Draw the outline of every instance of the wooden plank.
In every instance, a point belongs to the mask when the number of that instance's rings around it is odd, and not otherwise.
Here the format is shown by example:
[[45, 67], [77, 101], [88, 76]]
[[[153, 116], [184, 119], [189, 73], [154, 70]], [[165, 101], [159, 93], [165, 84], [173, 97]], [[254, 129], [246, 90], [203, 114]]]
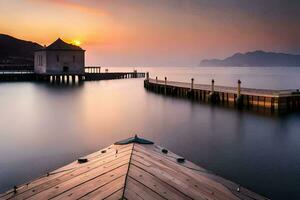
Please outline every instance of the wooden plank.
[[[197, 179], [199, 182], [203, 182], [207, 184], [212, 188], [216, 187], [216, 189], [226, 192], [226, 193], [230, 192], [230, 194], [233, 194], [240, 197], [242, 199], [248, 199], [248, 197], [254, 198], [257, 199], [268, 199], [266, 198], [250, 191], [245, 188], [241, 187], [236, 184], [221, 177], [215, 175], [208, 171], [199, 170], [201, 171], [199, 171], [191, 170], [189, 165], [187, 169], [183, 164], [179, 164], [172, 162], [171, 162], [167, 159], [165, 159], [158, 156], [165, 156], [164, 154], [160, 153], [160, 155], [157, 155], [157, 152], [151, 151], [152, 148], [151, 145], [135, 145], [133, 155], [133, 160], [135, 159], [135, 155], [138, 156], [137, 150], [138, 151], [142, 151], [143, 158], [148, 162], [152, 160], [155, 160], [158, 165], [163, 164], [173, 168], [175, 167], [175, 170], [179, 173], [185, 174]], [[238, 187], [240, 187], [240, 191], [238, 193], [237, 190]], [[146, 155], [150, 156], [150, 160], [146, 160], [149, 159]], [[148, 151], [144, 149], [146, 149], [151, 149]], [[169, 150], [168, 154], [171, 153]], [[201, 176], [197, 175], [200, 174]], [[199, 168], [202, 169], [204, 168]]]
[[[183, 164], [178, 165], [181, 166], [186, 166], [189, 168], [195, 169], [199, 168], [200, 169], [199, 173], [206, 177], [207, 177], [210, 179], [215, 180], [223, 185], [228, 189], [234, 194], [237, 196], [243, 196], [246, 200], [246, 196], [257, 199], [268, 199], [264, 197], [249, 190], [221, 177], [216, 175], [211, 172], [204, 169], [188, 161], [187, 161]], [[195, 171], [193, 170], [187, 170], [183, 169], [184, 171], [182, 172], [187, 173], [195, 173]], [[142, 146], [145, 148], [151, 149], [151, 147], [149, 146]], [[238, 186], [240, 189], [240, 191], [238, 193], [237, 190]], [[169, 151], [169, 154], [177, 155], [173, 153]], [[205, 181], [208, 183], [211, 181]], [[214, 177], [214, 179], [210, 178], [213, 177]], [[160, 154], [164, 155], [161, 153], [160, 153]]]
[[[179, 163], [175, 160], [180, 157], [170, 151], [166, 154], [162, 153], [162, 148], [155, 145], [130, 144], [122, 146], [113, 145], [105, 149], [107, 153], [96, 152], [87, 156], [90, 162], [83, 164], [73, 163], [54, 171], [54, 174], [31, 182], [28, 186], [19, 188], [16, 194], [11, 193], [9, 194], [5, 193], [3, 199], [99, 199], [121, 199], [123, 195], [127, 199], [156, 199], [160, 200], [165, 199], [175, 199], [224, 200], [233, 200], [240, 199], [249, 200], [258, 199], [267, 200], [265, 198], [216, 175], [188, 161], [183, 163]], [[236, 191], [239, 186], [239, 192]], [[118, 149], [116, 154], [116, 148]]]
[[95, 199], [95, 200], [104, 199], [110, 196], [111, 194], [116, 192], [123, 188], [123, 187], [125, 183], [125, 176], [123, 176], [111, 182], [86, 195], [79, 199], [85, 200], [86, 199], [92, 200]]
[[94, 190], [110, 182], [115, 179], [125, 175], [128, 170], [129, 158], [128, 156], [128, 160], [121, 161], [115, 166], [109, 167], [104, 170], [98, 171], [97, 169], [93, 170], [81, 175], [62, 183], [57, 185], [56, 186], [35, 195], [28, 199], [37, 199], [35, 200], [42, 199], [77, 199]]
[[70, 173], [65, 174], [55, 179], [39, 185], [35, 187], [20, 194], [18, 192], [14, 197], [13, 195], [13, 199], [21, 199], [28, 198], [40, 192], [55, 186], [66, 181], [71, 179], [79, 175], [83, 174], [96, 168], [101, 168], [98, 170], [105, 170], [105, 169], [110, 167], [111, 166], [117, 165], [123, 160], [127, 161], [129, 157], [130, 153], [125, 152], [120, 154], [126, 154], [122, 157], [117, 157], [116, 159], [114, 155], [109, 158], [111, 160], [106, 163], [102, 164], [103, 163], [94, 163], [90, 166], [86, 166], [86, 167], [75, 170]]
[[143, 196], [140, 194], [131, 190], [132, 189], [128, 188], [126, 190], [126, 196], [125, 194], [124, 199], [126, 198], [128, 200], [141, 200], [148, 199], [150, 198], [145, 198], [143, 194]]
[[165, 165], [170, 165], [176, 168], [178, 168], [177, 170], [183, 169], [184, 170], [188, 168], [197, 170], [198, 171], [208, 172], [208, 171], [186, 160], [185, 161], [184, 163], [180, 163], [180, 165], [177, 161], [177, 158], [182, 158], [181, 156], [175, 155], [171, 152], [169, 151], [167, 155], [162, 153], [163, 152], [153, 151], [150, 146], [145, 148], [138, 145], [136, 145], [133, 154], [135, 154], [141, 156], [146, 155], [151, 158], [153, 158], [152, 157], [157, 159], [161, 162], [163, 162], [168, 163]]
[[[163, 156], [163, 158], [159, 158], [163, 160], [167, 159], [172, 161], [177, 164], [177, 158], [182, 158], [182, 156], [180, 156], [170, 151], [168, 151], [168, 154], [166, 154], [162, 153], [162, 149], [164, 149], [164, 148], [157, 145], [138, 145], [140, 144], [135, 145], [135, 151], [142, 150], [143, 150], [152, 154], [158, 155], [159, 156]], [[181, 166], [183, 165], [186, 167], [196, 169], [200, 171], [207, 171], [207, 170], [187, 160], [185, 160], [185, 162], [180, 164]]]
[[[72, 187], [69, 187], [65, 185], [67, 184], [62, 185], [63, 189], [64, 192], [59, 194], [54, 198], [51, 197], [53, 199], [77, 199], [82, 197], [86, 195], [91, 192], [92, 192], [105, 185], [121, 177], [126, 175], [128, 170], [128, 164], [126, 164], [105, 174], [100, 175], [102, 176], [95, 177], [91, 180], [80, 185], [76, 185], [74, 188], [74, 183], [71, 183], [68, 185]], [[45, 199], [50, 197], [46, 197], [47, 198], [40, 198], [41, 199]], [[39, 198], [35, 198], [38, 199], [40, 199]]]
[[[104, 156], [110, 153], [116, 154], [115, 153], [117, 149], [119, 153], [120, 152], [123, 152], [121, 151], [127, 148], [132, 148], [132, 144], [128, 144], [126, 145], [111, 145], [108, 147], [102, 149], [96, 152], [90, 154], [86, 156], [89, 159], [96, 158], [94, 157]], [[102, 151], [105, 151], [105, 153], [102, 153]]]
[[184, 163], [179, 163], [176, 161], [176, 157], [181, 158], [180, 156], [171, 156], [170, 158], [169, 154], [172, 155], [173, 153], [169, 151], [168, 154], [169, 155], [163, 154], [163, 153], [145, 149], [141, 149], [140, 146], [135, 146], [135, 148], [133, 154], [134, 155], [140, 156], [144, 156], [144, 158], [147, 162], [147, 159], [150, 159], [150, 161], [154, 161], [152, 159], [156, 160], [159, 163], [163, 164], [183, 173], [190, 172], [197, 172], [208, 173], [210, 172], [186, 160]]
[[116, 154], [116, 150], [115, 150], [114, 146], [118, 149], [118, 156], [122, 156], [124, 152], [126, 152], [130, 153], [132, 148], [132, 144], [128, 144], [130, 145], [124, 145], [124, 148], [119, 145], [112, 145], [111, 146], [104, 149], [103, 150], [107, 150], [107, 153], [101, 153], [102, 150], [95, 153], [91, 154], [86, 157], [91, 158], [91, 157], [95, 158], [93, 159], [88, 162], [84, 164], [80, 164], [76, 161], [73, 162], [50, 173], [52, 175], [48, 176], [44, 176], [29, 182], [22, 185], [18, 186], [16, 195], [12, 191], [12, 190], [3, 195], [1, 198], [6, 199], [10, 198], [13, 196], [18, 195], [28, 190], [30, 190], [38, 186], [39, 185], [47, 183], [49, 181], [53, 181], [53, 180], [62, 176], [66, 174], [72, 173], [75, 169], [76, 170], [83, 168], [89, 168], [89, 165], [93, 164], [97, 162], [102, 161], [103, 165], [105, 162], [109, 162], [113, 159], [105, 159], [112, 156]]
[[167, 183], [178, 190], [185, 194], [194, 199], [208, 199], [210, 200], [215, 199], [226, 200], [239, 199], [230, 193], [228, 193], [226, 188], [220, 188], [213, 185], [209, 185], [205, 182], [201, 182], [197, 180], [194, 176], [189, 176], [178, 171], [171, 169], [167, 166], [161, 166], [157, 165], [154, 161], [150, 167], [144, 166], [133, 158], [131, 164], [138, 167], [142, 168], [154, 176]]
[[156, 177], [148, 173], [133, 165], [130, 165], [128, 176], [134, 179], [145, 186], [154, 191], [155, 191], [161, 196], [167, 199], [177, 200], [180, 199], [191, 199], [183, 193], [177, 190], [166, 183], [162, 181]]
[[103, 199], [106, 200], [120, 200], [122, 198], [123, 192], [123, 188], [121, 188], [121, 189], [117, 191], [111, 195]]
[[[132, 149], [132, 144], [128, 144], [130, 145], [123, 145], [125, 146], [117, 145], [112, 145], [106, 148], [102, 149], [98, 151], [83, 157], [88, 158], [89, 162], [85, 164], [82, 165], [90, 164], [94, 162], [98, 162], [107, 158], [108, 157], [116, 154], [116, 150], [118, 150], [118, 153], [121, 153]], [[73, 166], [78, 166], [77, 160], [67, 165], [62, 167], [50, 173], [55, 173], [58, 171], [68, 170], [69, 169], [75, 167]], [[105, 153], [102, 153], [102, 151], [105, 151]]]
[[[206, 177], [207, 175], [210, 179], [215, 180], [221, 183], [227, 187], [229, 189], [237, 196], [241, 199], [245, 199], [246, 200], [250, 199], [253, 200], [253, 199], [260, 200], [267, 200], [269, 199], [265, 197], [251, 191], [246, 188], [242, 187], [239, 185], [229, 180], [227, 180], [221, 177], [214, 174], [207, 174]], [[237, 188], [240, 188], [240, 190], [238, 193]]]
[[[208, 171], [201, 172], [192, 170], [189, 168], [185, 168], [183, 165], [168, 161], [168, 159], [164, 159], [165, 155], [155, 155], [150, 152], [144, 152], [144, 155], [149, 155], [144, 157], [148, 162], [152, 163], [154, 170], [157, 174], [157, 170], [160, 169], [162, 170], [164, 175], [160, 178], [167, 178], [165, 176], [167, 172], [171, 173], [170, 178], [176, 179], [174, 178], [176, 177], [182, 181], [187, 180], [189, 182], [194, 181], [194, 185], [198, 185], [198, 188], [193, 188], [198, 190], [202, 190], [202, 194], [206, 194], [206, 198], [214, 196], [219, 196], [220, 200], [224, 197], [231, 199], [234, 199], [235, 197], [230, 190], [229, 190], [221, 184], [206, 177], [202, 174], [208, 174]], [[137, 146], [135, 146], [133, 155], [135, 155], [136, 155]], [[190, 194], [199, 195], [200, 193], [196, 193], [194, 192]], [[137, 157], [133, 156], [133, 161]], [[186, 190], [185, 188], [181, 188], [181, 190]], [[190, 190], [194, 187], [189, 187]], [[147, 168], [150, 169], [152, 168]]]
[[127, 179], [125, 191], [124, 196], [126, 198], [129, 200], [163, 200], [166, 198], [164, 198], [154, 191], [140, 183], [130, 177], [127, 178]]

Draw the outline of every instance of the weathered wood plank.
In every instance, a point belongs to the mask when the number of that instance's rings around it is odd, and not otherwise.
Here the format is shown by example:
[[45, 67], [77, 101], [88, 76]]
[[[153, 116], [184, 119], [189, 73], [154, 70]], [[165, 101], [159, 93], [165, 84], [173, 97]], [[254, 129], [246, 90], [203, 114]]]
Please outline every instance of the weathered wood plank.
[[111, 194], [116, 192], [124, 187], [125, 181], [125, 176], [123, 176], [113, 181], [86, 195], [81, 198], [79, 198], [83, 200], [87, 199], [91, 200], [96, 199], [94, 200], [104, 199], [110, 196]]
[[135, 151], [134, 149], [133, 155], [139, 156], [145, 160], [146, 161], [148, 161], [149, 158], [151, 162], [153, 158], [154, 159], [155, 159], [160, 163], [161, 163], [170, 168], [174, 168], [175, 170], [182, 171], [182, 173], [186, 173], [187, 171], [187, 169], [193, 169], [193, 171], [208, 173], [208, 171], [207, 170], [203, 170], [203, 168], [197, 167], [194, 168], [194, 164], [189, 163], [191, 162], [186, 161], [183, 163], [178, 163], [172, 156], [171, 158], [166, 155], [161, 155], [160, 153], [154, 152], [150, 152], [146, 150], [144, 150], [138, 147], [135, 147]]
[[141, 153], [149, 154], [152, 156], [156, 157], [161, 160], [164, 161], [171, 161], [176, 164], [174, 165], [177, 166], [184, 166], [188, 168], [196, 169], [200, 171], [207, 171], [207, 170], [187, 160], [185, 160], [185, 162], [180, 164], [178, 163], [177, 162], [177, 158], [182, 158], [182, 156], [177, 155], [170, 151], [168, 151], [168, 154], [163, 154], [161, 150], [163, 149], [162, 147], [155, 145], [142, 145], [136, 144], [135, 147], [135, 152], [139, 152], [142, 151]]
[[167, 199], [177, 200], [178, 199], [191, 199], [183, 193], [177, 190], [166, 183], [162, 181], [156, 177], [148, 173], [133, 165], [130, 165], [130, 170], [129, 168], [128, 176], [134, 179], [145, 186], [155, 191], [161, 196]]
[[106, 200], [121, 200], [122, 198], [123, 192], [123, 188], [121, 188], [121, 189], [115, 192], [111, 195], [103, 199]]
[[[241, 199], [250, 200], [256, 199], [257, 200], [267, 200], [269, 199], [265, 197], [251, 191], [246, 188], [242, 187], [239, 185], [231, 181], [225, 179], [221, 177], [214, 174], [207, 174], [206, 176], [210, 179], [215, 180], [221, 183], [227, 187], [229, 189], [237, 196]], [[241, 190], [237, 191], [237, 189], [238, 188]]]
[[[248, 200], [267, 200], [265, 198], [216, 175], [188, 161], [181, 163], [177, 163], [177, 158], [182, 158], [170, 151], [162, 153], [162, 148], [156, 145], [128, 144], [129, 145], [119, 146], [113, 145], [105, 149], [105, 152], [98, 151], [87, 156], [89, 163], [80, 164], [74, 162], [59, 169], [47, 177], [43, 177], [17, 189], [17, 193], [4, 193], [3, 199], [28, 199], [32, 200], [37, 199], [105, 199], [114, 200], [123, 198], [123, 194], [126, 199], [148, 200], [155, 199], [161, 200], [164, 199], [172, 199], [224, 200], [235, 200], [239, 199]], [[239, 191], [235, 190], [239, 187]]]
[[128, 167], [129, 159], [129, 155], [126, 160], [120, 162], [115, 166], [108, 167], [104, 170], [98, 171], [97, 169], [93, 170], [81, 175], [62, 183], [57, 185], [56, 186], [35, 195], [28, 199], [37, 199], [35, 200], [42, 199], [77, 199], [94, 190], [99, 187], [100, 187], [109, 182], [121, 176], [126, 175]]
[[[88, 155], [87, 158], [89, 159], [94, 158], [88, 162], [84, 164], [80, 164], [76, 161], [73, 162], [50, 173], [52, 175], [48, 176], [44, 176], [34, 180], [22, 185], [18, 186], [17, 191], [17, 193], [13, 193], [12, 190], [4, 194], [1, 198], [5, 200], [17, 195], [18, 195], [28, 190], [30, 190], [38, 186], [39, 185], [44, 184], [55, 179], [60, 177], [66, 174], [72, 173], [75, 169], [76, 170], [83, 168], [89, 168], [89, 165], [93, 164], [96, 162], [102, 161], [103, 164], [107, 162], [109, 162], [113, 159], [106, 159], [109, 157], [116, 155], [116, 147], [118, 150], [118, 156], [122, 156], [124, 152], [130, 153], [132, 148], [132, 144], [128, 144], [130, 145], [124, 145], [123, 147], [119, 145], [112, 145], [95, 153]], [[101, 153], [102, 150], [106, 150], [106, 153]]]
[[139, 157], [139, 153], [136, 152], [138, 146], [135, 146], [133, 155], [132, 159], [132, 163], [138, 165], [147, 171], [167, 182], [175, 187], [181, 191], [185, 191], [188, 195], [189, 194], [194, 198], [199, 197], [208, 199], [217, 197], [220, 199], [236, 199], [234, 195], [226, 188], [218, 182], [211, 181], [211, 180], [204, 177], [198, 173], [195, 173], [188, 168], [183, 167], [177, 163], [172, 162], [163, 158], [167, 155], [164, 154], [158, 155], [151, 154], [151, 152], [145, 152], [141, 155], [144, 155], [144, 159], [152, 165], [150, 167], [142, 166], [135, 162], [135, 159], [138, 163], [141, 159]]
[[[179, 174], [187, 175], [194, 178], [199, 183], [203, 183], [207, 184], [210, 189], [216, 189], [224, 192], [228, 195], [228, 191], [232, 195], [234, 195], [243, 199], [251, 198], [260, 199], [267, 199], [267, 198], [252, 192], [232, 182], [215, 175], [210, 172], [206, 170], [201, 170], [204, 168], [197, 167], [199, 168], [194, 168], [195, 165], [187, 161], [183, 164], [179, 164], [174, 161], [171, 162], [170, 159], [166, 159], [159, 157], [161, 156], [163, 157], [167, 155], [155, 151], [151, 151], [154, 147], [149, 146], [145, 145], [144, 146], [140, 145], [135, 145], [133, 155], [133, 160], [136, 158], [135, 155], [138, 156], [142, 155], [147, 162], [156, 161], [157, 166], [162, 164], [168, 167], [174, 169]], [[239, 192], [237, 192], [237, 187], [241, 188]], [[168, 154], [174, 154], [169, 151]], [[214, 190], [214, 194], [217, 194]], [[156, 145], [151, 145], [154, 146]]]
[[[118, 154], [124, 152], [128, 151], [132, 149], [132, 144], [128, 144], [130, 145], [123, 145], [125, 146], [117, 145], [112, 145], [99, 151], [93, 153], [83, 157], [86, 158], [90, 161], [87, 163], [82, 164], [82, 166], [87, 165], [88, 165], [94, 162], [98, 162], [102, 160], [105, 162], [107, 157], [109, 157], [115, 155], [116, 155], [116, 149], [118, 152]], [[71, 169], [74, 167], [78, 167], [78, 163], [77, 160], [67, 165], [52, 172], [50, 173], [53, 174], [54, 174], [61, 171]]]
[[211, 199], [229, 200], [238, 199], [233, 194], [228, 192], [226, 188], [222, 187], [220, 188], [215, 185], [207, 185], [206, 182], [200, 182], [196, 180], [194, 176], [189, 176], [172, 169], [171, 170], [168, 166], [158, 165], [155, 160], [152, 164], [151, 162], [151, 167], [144, 166], [140, 163], [133, 158], [131, 164], [144, 169], [149, 173], [163, 181], [169, 184], [173, 187], [186, 194], [190, 197], [194, 199], [206, 199], [213, 200]]
[[79, 175], [83, 174], [96, 168], [99, 168], [99, 170], [104, 170], [109, 167], [111, 166], [118, 165], [122, 159], [126, 162], [131, 152], [129, 151], [130, 152], [126, 152], [120, 153], [120, 157], [110, 156], [112, 157], [107, 158], [107, 162], [106, 163], [96, 162], [90, 165], [85, 166], [84, 168], [76, 169], [59, 177], [52, 180], [46, 182], [23, 192], [24, 193], [16, 193], [13, 197], [13, 199], [21, 199], [28, 198], [40, 192], [55, 186], [66, 181], [71, 179]]
[[130, 177], [128, 177], [126, 184], [126, 186], [124, 196], [129, 200], [154, 200], [152, 199], [158, 200], [162, 200], [166, 199], [164, 198], [154, 191], [140, 183]]

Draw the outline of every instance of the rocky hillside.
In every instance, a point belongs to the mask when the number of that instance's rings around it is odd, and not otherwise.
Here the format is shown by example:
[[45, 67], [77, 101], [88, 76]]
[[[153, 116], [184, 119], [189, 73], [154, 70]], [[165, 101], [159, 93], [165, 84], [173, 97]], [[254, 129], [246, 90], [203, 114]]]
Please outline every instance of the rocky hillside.
[[0, 63], [1, 65], [10, 64], [32, 64], [33, 66], [34, 56], [34, 51], [40, 48], [42, 48], [42, 46], [36, 43], [28, 41], [21, 40], [8, 35], [2, 34], [0, 34]]

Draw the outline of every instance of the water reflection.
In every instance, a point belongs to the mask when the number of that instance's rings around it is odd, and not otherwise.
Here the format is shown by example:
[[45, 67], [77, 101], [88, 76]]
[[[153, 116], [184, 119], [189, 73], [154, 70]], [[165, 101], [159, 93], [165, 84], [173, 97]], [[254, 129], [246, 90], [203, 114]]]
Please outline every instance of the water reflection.
[[145, 90], [141, 79], [88, 82], [80, 86], [67, 87], [30, 83], [16, 83], [0, 84], [0, 139], [0, 189], [3, 191], [15, 185], [26, 181], [52, 170], [86, 154], [93, 152], [118, 140], [129, 137], [136, 133], [157, 143], [216, 173], [239, 183], [259, 193], [264, 194], [273, 199], [284, 199], [288, 193], [290, 199], [299, 199], [300, 161], [298, 154], [300, 150], [300, 137], [299, 133], [300, 123], [300, 116], [296, 113], [288, 115], [271, 117], [259, 114], [189, 101], [185, 99], [166, 97], [149, 92]]

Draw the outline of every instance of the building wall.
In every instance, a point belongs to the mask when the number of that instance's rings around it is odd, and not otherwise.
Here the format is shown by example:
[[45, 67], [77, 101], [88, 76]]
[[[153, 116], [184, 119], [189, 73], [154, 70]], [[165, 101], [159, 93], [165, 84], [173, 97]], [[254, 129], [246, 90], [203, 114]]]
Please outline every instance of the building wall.
[[37, 51], [36, 53], [35, 51], [34, 64], [34, 69], [35, 73], [46, 73], [46, 65], [47, 61], [46, 52], [44, 51]]
[[[85, 59], [85, 52], [83, 51], [74, 51], [70, 50], [66, 51], [57, 51], [51, 50], [49, 51], [45, 51], [37, 52], [35, 56], [35, 62], [37, 62], [37, 66], [35, 63], [35, 72], [38, 73], [56, 74], [58, 73], [77, 74], [84, 73]], [[46, 57], [44, 62], [43, 60], [43, 66], [38, 66], [38, 57], [42, 54]]]
[[[74, 74], [79, 73], [84, 73], [85, 60], [84, 57], [84, 51], [47, 51], [47, 68], [46, 72], [49, 73], [63, 73], [63, 72], [71, 74], [74, 73]], [[68, 68], [67, 72], [65, 71], [64, 70], [64, 66]], [[75, 57], [75, 60], [73, 60], [73, 57]]]

